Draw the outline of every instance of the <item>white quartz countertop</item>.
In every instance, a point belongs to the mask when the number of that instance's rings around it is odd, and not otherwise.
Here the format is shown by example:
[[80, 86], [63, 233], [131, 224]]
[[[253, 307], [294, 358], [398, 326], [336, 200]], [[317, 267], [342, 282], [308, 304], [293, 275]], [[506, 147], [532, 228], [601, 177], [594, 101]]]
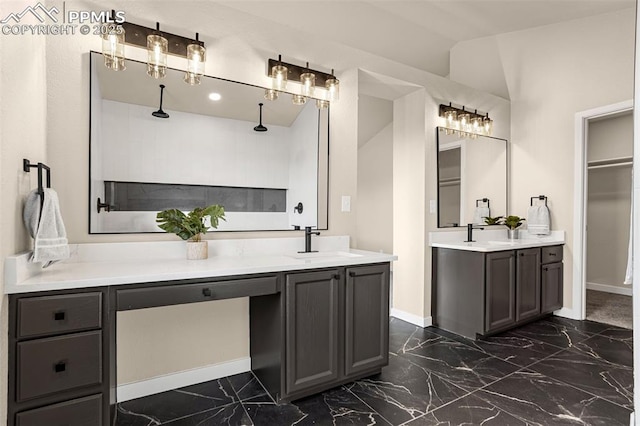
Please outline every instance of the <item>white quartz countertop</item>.
[[467, 232], [465, 227], [463, 231], [451, 231], [433, 232], [429, 233], [429, 245], [433, 247], [480, 252], [490, 252], [539, 247], [543, 246], [562, 245], [565, 241], [564, 231], [553, 231], [548, 235], [542, 236], [532, 235], [525, 231], [520, 231], [520, 238], [513, 240], [506, 239], [507, 229], [501, 226], [500, 229], [486, 229], [491, 227], [485, 227], [485, 230], [473, 229], [473, 236], [474, 242], [464, 242], [467, 238]]
[[[115, 256], [116, 247], [105, 248], [103, 260], [94, 260], [100, 250], [93, 248], [92, 256], [75, 256], [80, 258], [54, 264], [44, 269], [28, 262], [29, 253], [25, 253], [7, 258], [5, 262], [5, 294], [128, 284], [150, 282], [277, 272], [387, 262], [397, 260], [397, 256], [386, 254], [352, 249], [333, 244], [325, 244], [329, 250], [320, 250], [314, 253], [299, 253], [284, 246], [274, 247], [272, 253], [259, 253], [252, 250], [240, 250], [247, 252], [240, 254], [229, 253], [230, 250], [217, 250], [223, 253], [216, 256], [215, 249], [206, 260], [188, 260], [176, 256], [153, 258], [160, 253], [153, 253], [148, 259], [141, 255], [130, 257], [126, 256], [127, 249], [123, 249], [122, 256]], [[153, 243], [129, 243], [124, 245], [130, 249], [137, 245]], [[145, 247], [137, 247], [143, 251]]]

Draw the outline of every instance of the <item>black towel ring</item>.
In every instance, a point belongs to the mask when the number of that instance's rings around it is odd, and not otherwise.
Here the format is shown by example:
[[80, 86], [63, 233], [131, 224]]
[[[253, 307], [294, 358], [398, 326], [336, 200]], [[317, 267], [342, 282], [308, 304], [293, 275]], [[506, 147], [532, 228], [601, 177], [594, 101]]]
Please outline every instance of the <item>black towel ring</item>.
[[479, 207], [479, 203], [481, 202], [486, 203], [486, 207], [490, 207], [490, 200], [487, 198], [483, 198], [481, 199], [477, 199], [476, 202], [476, 207]]
[[547, 206], [547, 197], [544, 195], [538, 195], [540, 196], [531, 197], [530, 202], [530, 206], [533, 206], [534, 200], [537, 199], [542, 201], [543, 199], [544, 201], [544, 205]]

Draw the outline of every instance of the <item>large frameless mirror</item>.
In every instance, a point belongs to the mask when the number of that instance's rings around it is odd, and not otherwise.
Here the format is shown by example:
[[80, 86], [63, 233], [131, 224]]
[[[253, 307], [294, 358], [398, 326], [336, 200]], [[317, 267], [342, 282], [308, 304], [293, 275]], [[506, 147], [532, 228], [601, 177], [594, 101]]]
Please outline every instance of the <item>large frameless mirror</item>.
[[438, 227], [442, 228], [464, 226], [469, 223], [484, 223], [483, 218], [486, 214], [495, 217], [507, 215], [508, 197], [508, 140], [484, 136], [478, 136], [474, 138], [464, 137], [449, 129], [437, 127], [438, 210]]
[[171, 208], [187, 211], [199, 206], [221, 204], [226, 210], [226, 221], [220, 221], [219, 231], [289, 230], [309, 226], [327, 230], [329, 108], [319, 109], [311, 98], [303, 105], [293, 105], [290, 94], [280, 92], [277, 100], [265, 100], [265, 88], [212, 77], [204, 76], [200, 85], [190, 86], [183, 82], [184, 71], [169, 69], [165, 78], [158, 80], [146, 76], [146, 63], [128, 60], [126, 70], [117, 72], [104, 67], [102, 54], [91, 52], [91, 103], [89, 233], [126, 233], [161, 232], [154, 220], [158, 211]]

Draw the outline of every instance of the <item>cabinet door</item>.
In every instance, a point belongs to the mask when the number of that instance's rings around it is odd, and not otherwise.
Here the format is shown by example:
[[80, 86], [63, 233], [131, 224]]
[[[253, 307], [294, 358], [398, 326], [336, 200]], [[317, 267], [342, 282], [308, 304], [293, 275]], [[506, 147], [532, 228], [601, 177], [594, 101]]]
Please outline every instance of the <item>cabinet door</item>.
[[543, 265], [542, 270], [541, 284], [542, 290], [542, 304], [541, 309], [542, 313], [549, 313], [562, 307], [563, 299], [563, 263], [559, 262], [558, 263], [554, 263]]
[[516, 322], [518, 322], [537, 317], [540, 313], [541, 296], [540, 283], [540, 248], [517, 250], [516, 279]]
[[[500, 251], [486, 254], [486, 274], [485, 278], [486, 282], [485, 308], [485, 332], [490, 332], [494, 330], [509, 326], [515, 323], [515, 263], [513, 251]], [[459, 297], [465, 297], [464, 294]]]
[[389, 346], [388, 339], [389, 329], [389, 265], [367, 266], [348, 268], [346, 276], [345, 323], [345, 372], [347, 376], [387, 365]]
[[286, 280], [286, 389], [289, 394], [338, 379], [339, 369], [338, 365], [339, 323], [339, 291], [340, 277], [338, 269], [315, 272], [288, 274]]

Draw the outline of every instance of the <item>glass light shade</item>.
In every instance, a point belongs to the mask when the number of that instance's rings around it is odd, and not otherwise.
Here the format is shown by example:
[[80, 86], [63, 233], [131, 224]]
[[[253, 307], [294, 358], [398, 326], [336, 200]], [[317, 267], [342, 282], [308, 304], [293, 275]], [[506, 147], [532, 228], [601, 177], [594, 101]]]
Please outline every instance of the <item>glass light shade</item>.
[[327, 109], [329, 106], [329, 101], [325, 100], [317, 99], [316, 102], [316, 107], [319, 109]]
[[471, 131], [476, 134], [477, 134], [483, 131], [483, 121], [482, 117], [474, 116], [471, 120]]
[[272, 88], [278, 91], [282, 91], [286, 88], [288, 77], [287, 79], [288, 73], [288, 68], [285, 66], [280, 64], [272, 67], [271, 78], [272, 76]]
[[458, 123], [457, 122], [457, 114], [455, 110], [448, 110], [444, 112], [444, 116], [446, 123], [446, 127], [454, 129], [457, 128]]
[[302, 85], [301, 94], [308, 97], [314, 95], [315, 86], [315, 82], [316, 78], [314, 73], [308, 71], [300, 75], [300, 82]]
[[483, 122], [484, 134], [490, 136], [492, 133], [492, 128], [493, 122], [488, 116], [483, 119]]
[[466, 132], [470, 130], [470, 115], [466, 113], [463, 113], [458, 115], [459, 124], [460, 126], [460, 130], [464, 131]]
[[304, 96], [300, 95], [293, 95], [292, 98], [292, 103], [295, 105], [303, 105], [305, 104], [307, 99]]
[[148, 52], [147, 73], [148, 75], [157, 79], [164, 78], [166, 74], [168, 43], [167, 39], [159, 35], [149, 35], [147, 38], [147, 48]]
[[339, 80], [335, 78], [330, 78], [325, 81], [325, 86], [328, 92], [328, 98], [330, 102], [334, 102], [339, 100]]
[[265, 94], [264, 96], [266, 100], [268, 100], [273, 101], [278, 99], [278, 93], [276, 90], [270, 89], [265, 89]]
[[184, 77], [185, 82], [191, 85], [196, 85], [200, 84], [201, 78], [204, 73], [204, 66], [206, 59], [206, 49], [202, 46], [198, 44], [189, 44], [187, 47], [187, 70]]
[[104, 63], [107, 68], [117, 71], [126, 70], [124, 48], [125, 34], [124, 29], [121, 28], [121, 32], [116, 35], [115, 30], [102, 35], [102, 51], [104, 59]]

